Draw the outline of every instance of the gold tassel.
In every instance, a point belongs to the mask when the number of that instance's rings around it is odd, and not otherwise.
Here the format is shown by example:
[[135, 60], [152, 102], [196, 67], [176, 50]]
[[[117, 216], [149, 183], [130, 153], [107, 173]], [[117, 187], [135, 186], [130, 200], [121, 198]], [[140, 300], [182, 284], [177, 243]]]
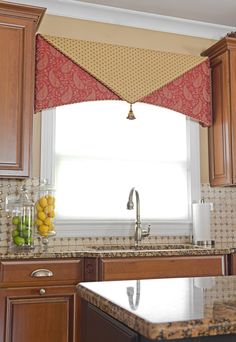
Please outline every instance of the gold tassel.
[[127, 119], [132, 120], [136, 119], [136, 117], [134, 115], [132, 108], [132, 104], [130, 104], [130, 109], [128, 114]]

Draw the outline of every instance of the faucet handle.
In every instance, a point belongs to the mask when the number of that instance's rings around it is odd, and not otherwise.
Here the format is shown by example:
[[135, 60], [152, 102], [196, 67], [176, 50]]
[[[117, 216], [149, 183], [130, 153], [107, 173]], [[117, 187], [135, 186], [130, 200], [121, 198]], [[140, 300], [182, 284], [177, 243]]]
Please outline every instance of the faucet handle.
[[145, 228], [142, 229], [142, 237], [146, 237], [150, 235], [151, 225], [149, 224], [147, 229]]

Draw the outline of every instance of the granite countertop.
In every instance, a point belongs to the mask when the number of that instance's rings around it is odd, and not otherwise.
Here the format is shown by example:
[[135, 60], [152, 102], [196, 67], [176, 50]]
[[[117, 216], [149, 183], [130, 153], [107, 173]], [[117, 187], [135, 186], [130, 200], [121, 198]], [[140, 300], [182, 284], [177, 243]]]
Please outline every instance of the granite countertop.
[[152, 340], [169, 340], [193, 337], [221, 335], [236, 333], [236, 276], [227, 276], [223, 277], [175, 278], [164, 279], [123, 281], [114, 281], [81, 283], [76, 287], [82, 298], [99, 308], [106, 313], [145, 337]]
[[65, 245], [48, 247], [46, 251], [43, 247], [36, 246], [33, 250], [18, 250], [4, 247], [0, 247], [0, 260], [7, 259], [27, 259], [32, 258], [36, 259], [43, 258], [68, 258], [91, 257], [106, 257], [110, 258], [125, 257], [123, 258], [132, 257], [137, 257], [172, 256], [193, 256], [216, 255], [220, 255], [229, 254], [235, 251], [235, 247], [225, 244], [216, 245], [214, 248], [207, 248], [194, 246], [190, 244], [172, 244], [168, 245], [164, 244], [160, 244], [156, 245], [152, 245], [140, 246], [138, 250], [131, 246], [116, 246], [112, 245], [102, 246], [71, 246]]

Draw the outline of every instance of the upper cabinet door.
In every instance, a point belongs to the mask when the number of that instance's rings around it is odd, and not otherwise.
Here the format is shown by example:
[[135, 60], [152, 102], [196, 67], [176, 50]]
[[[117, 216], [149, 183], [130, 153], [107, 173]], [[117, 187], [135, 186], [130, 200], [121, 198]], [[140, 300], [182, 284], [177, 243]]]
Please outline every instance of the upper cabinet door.
[[210, 182], [211, 186], [227, 186], [236, 184], [236, 99], [235, 95], [236, 89], [236, 38], [229, 37], [225, 37], [207, 50], [203, 52], [203, 56], [209, 56], [212, 73], [212, 99], [213, 125], [208, 129], [209, 151], [209, 168]]
[[232, 125], [231, 124], [232, 145], [232, 162], [233, 172], [232, 170], [233, 183], [235, 186], [236, 182], [236, 42], [235, 45], [235, 49], [231, 49], [230, 52], [230, 88], [231, 108], [231, 119]]
[[210, 182], [212, 186], [229, 185], [232, 183], [231, 168], [232, 170], [231, 157], [231, 145], [230, 141], [231, 137], [230, 128], [230, 91], [229, 76], [228, 53], [227, 51], [214, 59], [211, 64], [212, 72], [212, 103], [213, 125], [208, 129], [209, 157], [209, 168]]
[[0, 73], [1, 77], [0, 88], [0, 177], [11, 177], [18, 178], [30, 176], [31, 168], [31, 156], [32, 134], [34, 99], [35, 52], [35, 34], [39, 23], [46, 9], [6, 3], [0, 3]]

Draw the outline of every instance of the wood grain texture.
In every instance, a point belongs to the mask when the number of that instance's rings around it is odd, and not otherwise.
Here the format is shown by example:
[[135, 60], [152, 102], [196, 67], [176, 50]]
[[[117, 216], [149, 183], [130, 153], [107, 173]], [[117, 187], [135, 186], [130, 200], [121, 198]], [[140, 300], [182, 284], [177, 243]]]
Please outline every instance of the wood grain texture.
[[213, 125], [209, 129], [209, 159], [210, 181], [212, 186], [229, 185], [232, 183], [232, 177], [231, 173], [232, 167], [231, 161], [230, 124], [230, 96], [229, 98], [230, 91], [229, 76], [228, 55], [228, 51], [223, 54], [215, 58], [211, 65], [212, 71], [212, 99], [213, 121]]
[[6, 298], [6, 325], [5, 342], [28, 342], [32, 341], [37, 342], [72, 342], [76, 341], [74, 337], [75, 335], [74, 327], [76, 327], [77, 319], [75, 312], [77, 303], [76, 296], [76, 291], [74, 286], [69, 287], [57, 286], [56, 288], [44, 287], [45, 295], [41, 296], [39, 295], [40, 288], [30, 288], [8, 289], [5, 294]]
[[0, 158], [0, 176], [18, 178], [30, 176], [31, 172], [32, 125], [34, 98], [35, 51], [35, 34], [39, 23], [46, 9], [44, 9], [27, 6], [23, 6], [0, 2], [0, 73], [1, 77], [0, 90]]
[[[3, 261], [0, 265], [0, 342], [75, 342], [79, 342], [80, 322], [80, 298], [77, 293], [76, 286], [79, 282], [83, 281], [83, 259], [71, 259], [65, 260]], [[33, 278], [31, 275], [33, 271], [41, 268], [45, 268], [53, 272], [53, 277]]]
[[[13, 284], [24, 285], [46, 285], [58, 283], [63, 284], [72, 284], [76, 285], [83, 277], [83, 259], [78, 259], [76, 260], [55, 260], [25, 261], [4, 261], [1, 263], [2, 273], [1, 286], [13, 286]], [[46, 269], [52, 272], [53, 275], [50, 277], [41, 277], [37, 278], [32, 276], [32, 272], [38, 269]]]
[[229, 64], [230, 72], [230, 88], [231, 108], [231, 123], [232, 121], [231, 129], [232, 149], [232, 163], [233, 173], [232, 171], [233, 184], [236, 184], [236, 102], [235, 98], [236, 90], [236, 50], [231, 50], [230, 53], [230, 66]]
[[219, 41], [210, 48], [201, 54], [205, 56], [209, 56], [211, 68], [212, 68], [212, 99], [213, 125], [208, 129], [209, 137], [209, 174], [211, 186], [219, 186], [236, 185], [236, 135], [235, 131], [236, 127], [236, 100], [235, 96], [236, 86], [236, 38], [226, 37]]
[[229, 267], [230, 271], [230, 275], [236, 275], [236, 254], [231, 254], [230, 256], [230, 260], [229, 265], [230, 263]]
[[93, 342], [97, 341], [102, 342], [108, 342], [112, 341], [119, 342], [138, 342], [139, 340], [138, 334], [124, 325], [117, 321], [94, 306], [82, 300], [82, 306], [83, 324], [81, 328], [81, 342]]
[[225, 266], [224, 256], [202, 256], [200, 257], [162, 257], [130, 258], [115, 259], [103, 258], [100, 262], [100, 280], [114, 280], [149, 279], [157, 278], [180, 277], [207, 276], [225, 275]]

